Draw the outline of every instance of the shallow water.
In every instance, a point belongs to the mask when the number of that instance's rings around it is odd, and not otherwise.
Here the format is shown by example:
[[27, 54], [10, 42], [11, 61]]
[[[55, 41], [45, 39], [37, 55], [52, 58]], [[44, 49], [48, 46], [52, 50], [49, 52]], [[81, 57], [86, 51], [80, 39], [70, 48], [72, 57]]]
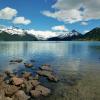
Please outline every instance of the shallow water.
[[[49, 97], [43, 99], [50, 100], [100, 100], [100, 75], [100, 42], [80, 42], [78, 41], [62, 42], [40, 41], [36, 42], [0, 42], [0, 71], [9, 70], [16, 70], [14, 69], [20, 70], [24, 68], [24, 67], [23, 63], [19, 64], [10, 64], [9, 61], [13, 59], [17, 59], [18, 58], [23, 59], [24, 62], [28, 62], [31, 60], [35, 60], [34, 66], [37, 68], [41, 66], [43, 64], [50, 64], [55, 71], [59, 77], [60, 80], [61, 81], [56, 84], [52, 83], [49, 84], [52, 84], [47, 86], [51, 88], [52, 88], [53, 92], [52, 93]], [[74, 85], [71, 85], [72, 80]], [[44, 84], [48, 85], [47, 84], [45, 81]], [[43, 100], [41, 99], [43, 98], [40, 99], [39, 97], [39, 100]], [[92, 93], [92, 97], [91, 95]]]

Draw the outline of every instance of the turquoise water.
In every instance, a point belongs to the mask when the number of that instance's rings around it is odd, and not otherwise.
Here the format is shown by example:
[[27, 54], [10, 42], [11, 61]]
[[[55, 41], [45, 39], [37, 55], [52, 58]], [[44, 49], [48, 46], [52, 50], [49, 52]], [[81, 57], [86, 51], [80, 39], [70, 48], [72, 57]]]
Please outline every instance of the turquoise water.
[[23, 64], [17, 65], [19, 64], [15, 65], [9, 64], [9, 61], [13, 59], [20, 58], [24, 60], [24, 62], [29, 61], [32, 59], [33, 59], [37, 62], [35, 62], [35, 66], [38, 67], [42, 64], [46, 63], [47, 64], [51, 64], [54, 69], [57, 70], [69, 70], [73, 71], [88, 70], [100, 70], [100, 42], [81, 42], [77, 41], [65, 42], [56, 42], [42, 41], [44, 42], [38, 41], [40, 42], [0, 42], [0, 70], [2, 71], [6, 69], [11, 70], [16, 69], [23, 66]]

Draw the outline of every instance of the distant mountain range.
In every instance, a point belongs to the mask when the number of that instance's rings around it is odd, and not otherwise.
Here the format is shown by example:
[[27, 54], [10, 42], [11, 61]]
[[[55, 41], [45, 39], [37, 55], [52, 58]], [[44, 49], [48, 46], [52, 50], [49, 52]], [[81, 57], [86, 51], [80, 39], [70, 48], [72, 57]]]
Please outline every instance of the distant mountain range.
[[83, 37], [83, 35], [75, 30], [72, 30], [72, 32], [70, 32], [64, 35], [60, 35], [56, 37], [52, 37], [47, 39], [49, 41], [68, 41], [75, 40], [79, 39]]
[[71, 30], [73, 31], [62, 35], [57, 35], [59, 36], [52, 37], [45, 39], [43, 38], [45, 37], [38, 37], [32, 34], [29, 34], [27, 31], [23, 30], [19, 29], [21, 30], [13, 29], [4, 29], [2, 30], [1, 28], [0, 33], [0, 41], [37, 41], [41, 40], [52, 41], [66, 41], [79, 40], [83, 40], [83, 41], [87, 40], [100, 41], [100, 28], [98, 27], [99, 28], [95, 28], [89, 32], [85, 33], [84, 35], [80, 33], [75, 30]]
[[54, 37], [50, 38], [48, 38], [48, 41], [71, 41], [75, 40], [88, 41], [88, 40], [91, 41], [100, 41], [100, 28], [98, 27], [96, 28], [95, 28], [92, 30], [84, 34], [82, 34], [74, 30], [70, 33], [69, 34], [69, 35], [61, 37], [61, 36]]

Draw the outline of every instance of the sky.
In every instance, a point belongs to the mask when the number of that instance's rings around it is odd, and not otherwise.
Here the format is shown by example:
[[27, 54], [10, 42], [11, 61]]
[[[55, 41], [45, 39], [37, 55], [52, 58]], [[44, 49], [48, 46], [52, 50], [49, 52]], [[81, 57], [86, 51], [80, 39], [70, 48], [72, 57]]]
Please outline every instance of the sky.
[[43, 32], [46, 34], [48, 31], [48, 34], [51, 34], [55, 32], [66, 32], [70, 31], [74, 29], [82, 33], [87, 32], [96, 27], [100, 27], [100, 0], [0, 0], [0, 25], [9, 26], [15, 26], [21, 28], [27, 29], [34, 30], [40, 33]]

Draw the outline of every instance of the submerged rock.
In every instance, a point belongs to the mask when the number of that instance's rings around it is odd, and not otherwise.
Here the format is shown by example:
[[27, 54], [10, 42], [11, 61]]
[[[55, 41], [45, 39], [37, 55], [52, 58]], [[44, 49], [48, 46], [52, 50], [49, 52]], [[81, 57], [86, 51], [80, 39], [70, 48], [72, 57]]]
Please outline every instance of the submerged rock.
[[39, 85], [34, 89], [36, 90], [33, 90], [30, 92], [32, 96], [33, 97], [46, 96], [48, 96], [51, 92], [51, 90], [41, 85]]
[[41, 85], [38, 85], [36, 88], [37, 91], [41, 91], [41, 94], [44, 96], [46, 96], [51, 93], [51, 90]]
[[24, 60], [20, 59], [15, 59], [17, 60], [10, 60], [11, 63], [20, 63]]
[[18, 90], [20, 91], [17, 91], [13, 97], [13, 100], [27, 100], [31, 97], [29, 96], [27, 96], [23, 90]]
[[29, 68], [33, 67], [33, 64], [29, 63], [31, 64], [27, 63], [24, 63], [25, 67]]
[[12, 80], [13, 84], [17, 86], [23, 84], [24, 82], [25, 81], [21, 78], [13, 77]]
[[47, 77], [50, 81], [52, 81], [57, 82], [58, 80], [58, 79], [55, 75], [54, 76], [52, 72], [43, 70], [39, 70], [41, 71], [37, 71], [37, 72], [39, 75]]
[[43, 65], [41, 66], [43, 67], [40, 67], [41, 70], [52, 71], [52, 68], [49, 66], [51, 65], [45, 64]]

